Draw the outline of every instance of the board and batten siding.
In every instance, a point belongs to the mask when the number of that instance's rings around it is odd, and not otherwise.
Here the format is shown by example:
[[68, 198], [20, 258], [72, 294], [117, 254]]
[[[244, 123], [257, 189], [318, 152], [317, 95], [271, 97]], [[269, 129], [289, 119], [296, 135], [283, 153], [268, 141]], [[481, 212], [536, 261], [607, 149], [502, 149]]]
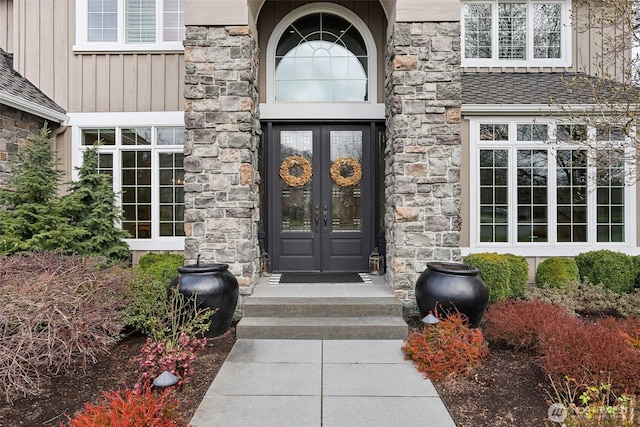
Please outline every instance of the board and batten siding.
[[[126, 112], [149, 111], [183, 111], [183, 84], [185, 71], [183, 51], [163, 52], [74, 52], [75, 36], [75, 19], [76, 5], [74, 0], [13, 0], [14, 27], [11, 35], [6, 36], [7, 40], [13, 38], [14, 65], [16, 69], [68, 112]], [[0, 14], [9, 9], [0, 5]]]

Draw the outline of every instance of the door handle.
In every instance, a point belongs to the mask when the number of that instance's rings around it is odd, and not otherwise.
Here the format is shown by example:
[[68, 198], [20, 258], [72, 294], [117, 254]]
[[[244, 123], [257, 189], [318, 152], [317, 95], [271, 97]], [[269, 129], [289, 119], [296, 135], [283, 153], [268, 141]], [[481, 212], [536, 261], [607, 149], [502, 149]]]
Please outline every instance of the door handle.
[[327, 207], [328, 206], [324, 205], [324, 227], [326, 230], [327, 226], [328, 214]]
[[315, 230], [317, 234], [319, 230], [319, 224], [320, 216], [319, 205], [316, 205], [315, 210]]

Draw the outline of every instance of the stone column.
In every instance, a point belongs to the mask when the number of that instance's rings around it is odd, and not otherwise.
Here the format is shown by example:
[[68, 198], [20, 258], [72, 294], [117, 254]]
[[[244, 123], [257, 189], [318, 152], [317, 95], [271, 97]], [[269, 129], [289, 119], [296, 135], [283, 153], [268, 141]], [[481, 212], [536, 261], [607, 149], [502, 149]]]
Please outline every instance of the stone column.
[[187, 264], [195, 264], [199, 255], [201, 263], [227, 263], [241, 286], [247, 287], [254, 283], [258, 273], [259, 257], [257, 223], [259, 217], [258, 174], [257, 170], [260, 129], [258, 114], [258, 46], [248, 26], [187, 26], [185, 44], [185, 118], [186, 134], [184, 151], [185, 155], [185, 255]]
[[460, 22], [421, 22], [417, 23], [395, 23], [387, 45], [387, 69], [385, 87], [387, 122], [387, 145], [385, 178], [387, 203], [385, 215], [387, 251], [388, 279], [394, 288], [397, 296], [405, 302], [405, 315], [415, 314], [414, 288], [417, 277], [426, 267], [427, 262], [435, 260], [456, 261], [460, 259], [460, 195], [461, 132], [460, 31]]

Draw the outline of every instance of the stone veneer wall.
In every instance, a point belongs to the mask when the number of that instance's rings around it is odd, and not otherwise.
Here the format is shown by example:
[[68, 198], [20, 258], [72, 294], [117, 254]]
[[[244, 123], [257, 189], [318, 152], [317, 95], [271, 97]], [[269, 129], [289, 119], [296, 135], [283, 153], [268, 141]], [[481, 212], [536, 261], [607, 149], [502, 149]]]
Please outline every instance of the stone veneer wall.
[[395, 23], [387, 45], [387, 69], [385, 85], [387, 125], [387, 139], [385, 175], [387, 205], [385, 214], [387, 250], [388, 280], [405, 306], [405, 317], [416, 313], [414, 290], [416, 280], [428, 262], [434, 260], [459, 261], [461, 256], [459, 247], [461, 220], [460, 216], [461, 198], [460, 175], [461, 153], [461, 127], [460, 36], [460, 22], [422, 23]]
[[199, 255], [201, 263], [226, 263], [240, 284], [242, 293], [248, 293], [257, 276], [259, 255], [257, 223], [259, 217], [258, 174], [257, 170], [260, 127], [258, 116], [258, 46], [248, 26], [223, 27], [219, 26], [187, 26], [185, 43], [185, 120], [186, 134], [184, 151], [185, 187], [185, 252], [186, 264], [195, 264]]
[[[34, 115], [16, 109], [5, 105], [0, 105], [0, 189], [6, 185], [11, 173], [10, 157], [20, 147], [27, 143], [30, 136], [39, 132], [45, 123], [44, 119]], [[56, 128], [60, 125], [58, 123], [48, 124], [49, 129]]]

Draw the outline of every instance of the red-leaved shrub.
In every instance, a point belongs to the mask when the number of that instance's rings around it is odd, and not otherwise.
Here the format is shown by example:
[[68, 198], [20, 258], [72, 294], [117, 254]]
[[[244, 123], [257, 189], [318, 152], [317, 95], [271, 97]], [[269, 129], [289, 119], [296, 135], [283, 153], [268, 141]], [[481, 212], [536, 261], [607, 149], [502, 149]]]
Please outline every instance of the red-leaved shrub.
[[0, 258], [0, 393], [8, 402], [17, 395], [38, 394], [43, 381], [51, 375], [78, 368], [82, 369], [95, 360], [97, 354], [106, 351], [116, 340], [124, 325], [122, 310], [128, 303], [125, 290], [131, 275], [130, 269], [116, 266], [107, 267], [102, 259], [89, 257], [59, 255], [50, 253], [31, 253], [24, 255], [16, 255]]
[[159, 394], [148, 387], [142, 390], [125, 389], [117, 391], [103, 392], [103, 397], [98, 404], [86, 403], [84, 409], [78, 413], [66, 424], [60, 424], [60, 427], [140, 427], [144, 426], [167, 427], [187, 426], [186, 422], [180, 418], [177, 412], [177, 401], [171, 397], [169, 389]]
[[402, 348], [405, 354], [405, 358], [413, 361], [419, 371], [432, 380], [439, 380], [450, 376], [471, 374], [475, 368], [488, 354], [488, 347], [480, 329], [470, 329], [467, 318], [458, 312], [449, 314], [436, 325], [429, 325], [420, 330], [411, 332], [406, 339]]
[[175, 342], [171, 340], [167, 341], [156, 342], [149, 338], [141, 350], [137, 358], [139, 366], [138, 373], [140, 377], [139, 382], [143, 385], [150, 385], [153, 380], [164, 371], [168, 371], [179, 378], [177, 386], [181, 386], [189, 381], [189, 377], [193, 374], [194, 369], [192, 363], [196, 360], [198, 352], [202, 351], [205, 347], [207, 342], [207, 338], [199, 338], [181, 333]]
[[516, 351], [522, 349], [534, 349], [538, 342], [541, 328], [548, 322], [553, 324], [566, 323], [573, 325], [579, 324], [579, 320], [572, 316], [563, 308], [537, 300], [502, 300], [490, 306], [484, 317], [485, 323], [483, 327], [485, 338], [490, 341], [496, 341], [503, 340]]
[[613, 391], [618, 394], [636, 394], [640, 392], [640, 350], [632, 345], [623, 331], [624, 323], [608, 316], [591, 323], [581, 322], [578, 326], [573, 322], [546, 322], [541, 329], [538, 346], [543, 371], [557, 383], [561, 382], [566, 377], [573, 378], [584, 384], [611, 384]]

